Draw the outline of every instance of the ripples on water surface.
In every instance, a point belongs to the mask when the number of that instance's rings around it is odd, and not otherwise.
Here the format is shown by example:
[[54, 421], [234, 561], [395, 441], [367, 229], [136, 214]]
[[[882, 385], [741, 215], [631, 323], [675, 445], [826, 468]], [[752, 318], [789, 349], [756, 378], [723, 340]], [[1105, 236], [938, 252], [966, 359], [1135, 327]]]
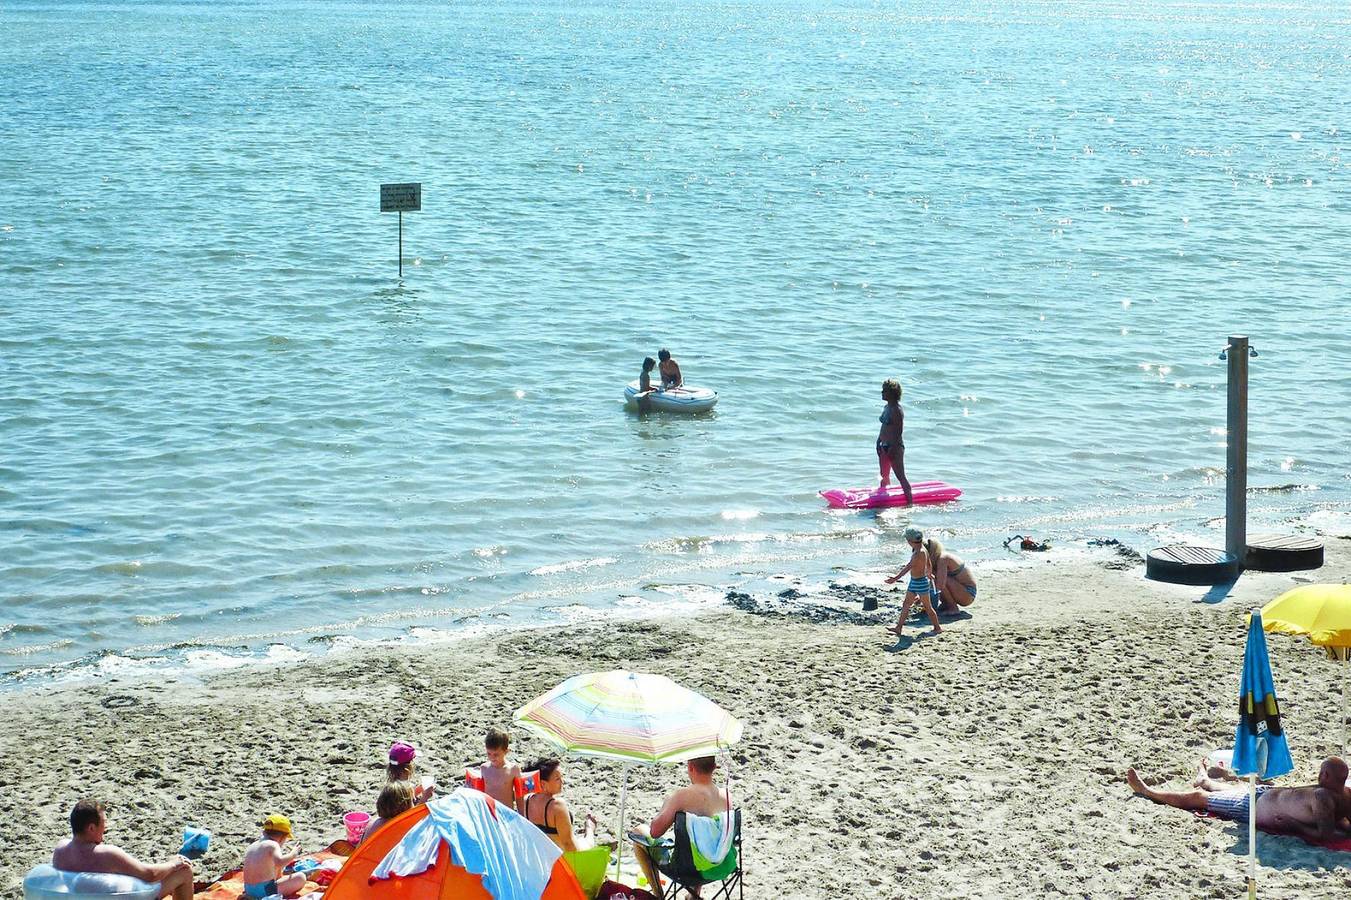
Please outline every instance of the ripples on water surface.
[[[905, 385], [910, 472], [965, 487], [959, 506], [915, 513], [968, 554], [992, 556], [1013, 529], [1064, 540], [1113, 533], [1140, 547], [1183, 534], [1222, 541], [1224, 367], [1215, 356], [1230, 332], [1254, 336], [1250, 484], [1301, 488], [1253, 494], [1253, 527], [1295, 520], [1351, 532], [1344, 259], [1351, 237], [1346, 151], [1351, 25], [1340, 3], [1006, 3], [980, 4], [652, 4], [6, 4], [0, 15], [0, 362], [0, 674], [37, 676], [95, 660], [107, 672], [144, 657], [222, 666], [256, 651], [279, 658], [340, 643], [708, 601], [730, 582], [783, 572], [823, 580], [836, 565], [867, 569], [896, 560], [907, 513], [827, 514], [815, 491], [873, 478], [879, 379], [896, 374]], [[722, 392], [716, 412], [696, 419], [639, 418], [621, 410], [621, 386], [660, 344], [672, 347], [690, 379]], [[395, 217], [377, 213], [378, 183], [421, 180], [425, 210], [406, 216], [405, 280], [395, 279]]]

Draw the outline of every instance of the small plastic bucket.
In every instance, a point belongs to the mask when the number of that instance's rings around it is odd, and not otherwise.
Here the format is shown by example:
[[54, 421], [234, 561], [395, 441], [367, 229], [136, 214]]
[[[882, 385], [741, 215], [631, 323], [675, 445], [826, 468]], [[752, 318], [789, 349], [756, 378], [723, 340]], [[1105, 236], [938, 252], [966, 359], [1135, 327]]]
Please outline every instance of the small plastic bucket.
[[342, 821], [346, 831], [347, 840], [353, 844], [357, 844], [362, 838], [371, 819], [370, 813], [358, 811], [351, 811], [344, 815]]
[[211, 831], [191, 826], [183, 830], [183, 842], [178, 853], [189, 858], [198, 858], [208, 851], [211, 835]]

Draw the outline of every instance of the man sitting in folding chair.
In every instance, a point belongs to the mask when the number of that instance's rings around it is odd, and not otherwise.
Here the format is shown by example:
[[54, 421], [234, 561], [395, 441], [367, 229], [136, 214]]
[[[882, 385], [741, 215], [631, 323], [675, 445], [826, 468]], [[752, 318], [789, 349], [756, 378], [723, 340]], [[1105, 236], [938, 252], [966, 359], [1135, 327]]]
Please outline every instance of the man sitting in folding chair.
[[687, 772], [691, 784], [672, 793], [649, 826], [631, 832], [636, 857], [658, 900], [664, 900], [658, 869], [674, 883], [677, 897], [681, 890], [697, 899], [705, 884], [721, 883], [714, 898], [731, 898], [733, 889], [741, 890], [740, 846], [740, 812], [731, 808], [730, 791], [718, 789], [714, 782], [715, 757], [700, 757], [687, 762]]

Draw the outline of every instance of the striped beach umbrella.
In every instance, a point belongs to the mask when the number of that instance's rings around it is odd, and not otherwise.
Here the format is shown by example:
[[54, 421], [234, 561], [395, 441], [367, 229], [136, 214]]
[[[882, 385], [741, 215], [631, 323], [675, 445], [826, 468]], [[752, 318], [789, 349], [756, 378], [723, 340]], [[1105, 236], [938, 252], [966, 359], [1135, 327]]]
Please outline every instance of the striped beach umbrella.
[[[560, 749], [563, 753], [614, 759], [629, 764], [675, 763], [715, 755], [742, 737], [742, 723], [705, 696], [684, 688], [664, 676], [618, 670], [574, 676], [516, 711], [515, 721]], [[625, 766], [620, 794], [616, 878], [623, 858], [627, 772]]]
[[662, 676], [617, 670], [575, 676], [517, 710], [516, 721], [566, 753], [601, 757], [639, 764], [678, 762], [715, 755], [742, 737], [742, 723], [709, 699]]

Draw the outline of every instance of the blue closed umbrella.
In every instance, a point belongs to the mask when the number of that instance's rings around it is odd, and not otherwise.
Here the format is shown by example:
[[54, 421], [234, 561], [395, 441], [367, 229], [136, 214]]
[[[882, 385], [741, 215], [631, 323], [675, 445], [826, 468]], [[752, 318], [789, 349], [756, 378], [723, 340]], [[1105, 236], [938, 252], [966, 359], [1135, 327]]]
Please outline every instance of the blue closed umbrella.
[[1251, 614], [1245, 650], [1239, 696], [1240, 721], [1236, 731], [1232, 767], [1236, 775], [1254, 775], [1266, 779], [1274, 778], [1292, 771], [1293, 767], [1282, 725], [1260, 612], [1255, 610]]
[[1239, 692], [1239, 723], [1236, 731], [1232, 765], [1235, 774], [1249, 776], [1249, 862], [1248, 891], [1250, 899], [1256, 897], [1256, 814], [1257, 804], [1256, 781], [1259, 776], [1265, 779], [1274, 778], [1292, 771], [1293, 765], [1284, 733], [1272, 675], [1260, 610], [1253, 610], [1250, 619]]

